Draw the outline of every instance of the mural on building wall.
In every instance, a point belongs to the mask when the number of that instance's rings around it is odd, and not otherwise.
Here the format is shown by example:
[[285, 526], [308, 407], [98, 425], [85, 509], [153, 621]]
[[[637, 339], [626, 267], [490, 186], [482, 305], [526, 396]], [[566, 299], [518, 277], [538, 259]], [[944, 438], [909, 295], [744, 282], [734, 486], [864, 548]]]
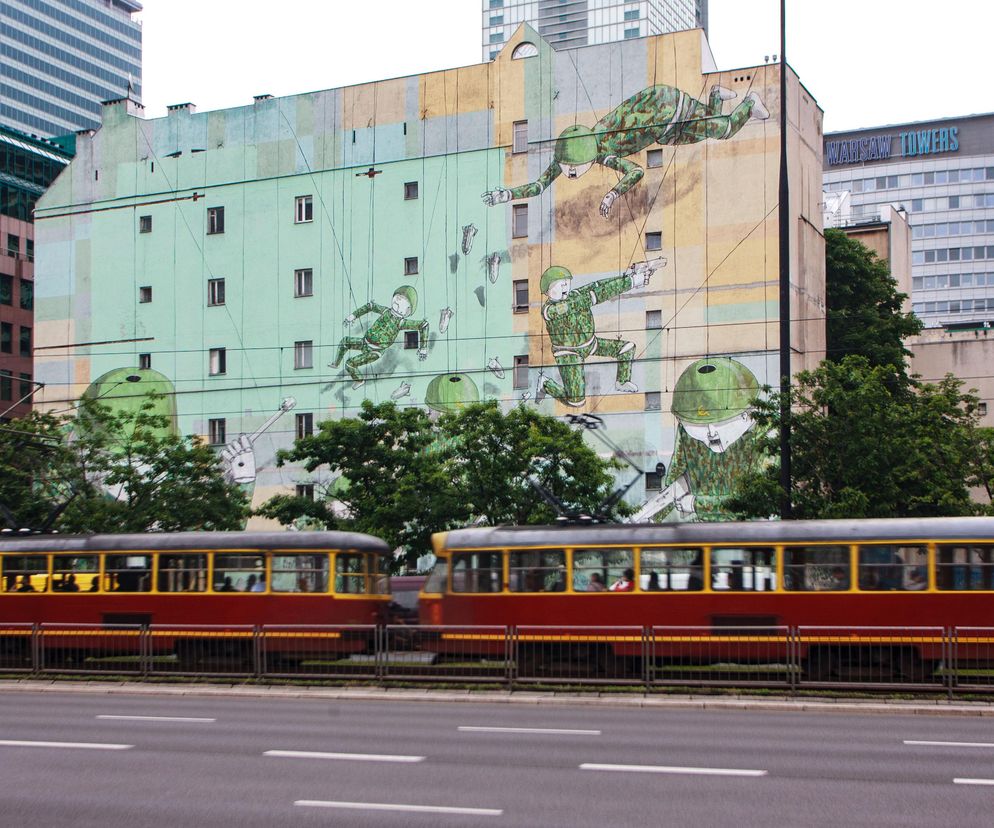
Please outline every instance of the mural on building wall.
[[723, 102], [737, 97], [737, 93], [718, 85], [713, 85], [707, 104], [672, 86], [660, 84], [646, 88], [624, 101], [591, 128], [577, 124], [564, 130], [556, 141], [553, 160], [537, 181], [509, 189], [500, 186], [482, 195], [483, 201], [489, 206], [539, 195], [562, 173], [569, 179], [577, 179], [590, 170], [595, 163], [613, 169], [623, 176], [603, 198], [599, 207], [600, 215], [607, 218], [616, 199], [636, 185], [644, 175], [644, 169], [626, 158], [656, 144], [673, 146], [700, 142], [709, 138], [723, 140], [735, 136], [752, 117], [764, 121], [770, 115], [756, 91], [749, 92], [728, 116], [722, 114]]

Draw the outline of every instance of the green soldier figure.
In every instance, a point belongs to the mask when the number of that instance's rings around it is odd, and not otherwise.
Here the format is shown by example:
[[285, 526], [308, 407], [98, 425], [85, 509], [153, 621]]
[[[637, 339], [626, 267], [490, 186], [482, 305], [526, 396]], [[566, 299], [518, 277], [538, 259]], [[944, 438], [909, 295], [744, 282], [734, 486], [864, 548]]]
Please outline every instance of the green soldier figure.
[[414, 320], [408, 319], [416, 309], [418, 299], [416, 289], [409, 285], [402, 285], [394, 291], [390, 308], [370, 302], [355, 311], [344, 320], [344, 326], [348, 327], [360, 317], [373, 311], [381, 315], [367, 330], [364, 337], [345, 336], [340, 342], [337, 356], [331, 367], [338, 368], [348, 350], [357, 350], [361, 352], [345, 362], [345, 368], [354, 381], [351, 388], [358, 389], [365, 381], [358, 369], [379, 359], [383, 351], [394, 343], [401, 330], [419, 331], [418, 359], [425, 361], [427, 354], [429, 323], [425, 320]]
[[487, 206], [539, 195], [563, 172], [570, 180], [580, 177], [596, 163], [618, 171], [623, 177], [604, 197], [600, 206], [601, 215], [607, 218], [616, 199], [634, 186], [644, 175], [642, 168], [624, 158], [655, 144], [672, 145], [696, 143], [709, 138], [726, 139], [734, 135], [752, 118], [764, 120], [770, 117], [757, 92], [750, 92], [729, 115], [722, 115], [722, 102], [737, 97], [735, 92], [717, 85], [712, 87], [707, 105], [673, 86], [655, 85], [642, 90], [626, 100], [596, 123], [593, 129], [580, 125], [571, 126], [562, 132], [556, 143], [553, 161], [537, 181], [510, 189], [499, 187], [481, 196]]
[[663, 258], [631, 265], [622, 275], [597, 281], [574, 290], [572, 286], [573, 275], [566, 267], [552, 266], [545, 271], [540, 280], [541, 292], [549, 298], [542, 306], [542, 314], [562, 381], [562, 386], [546, 378], [543, 371], [539, 372], [537, 400], [546, 393], [570, 406], [579, 407], [586, 403], [584, 365], [586, 359], [596, 354], [618, 359], [616, 389], [623, 392], [636, 392], [639, 388], [630, 380], [635, 346], [631, 341], [605, 339], [596, 336], [592, 306], [616, 297], [632, 289], [646, 286], [653, 272], [665, 264]]
[[646, 503], [630, 520], [663, 519], [670, 521], [719, 521], [734, 518], [723, 506], [733, 492], [738, 478], [761, 463], [757, 434], [752, 430], [751, 404], [759, 392], [758, 381], [746, 366], [728, 357], [697, 360], [683, 372], [674, 388], [672, 410], [679, 423], [670, 467], [663, 482], [662, 491]]

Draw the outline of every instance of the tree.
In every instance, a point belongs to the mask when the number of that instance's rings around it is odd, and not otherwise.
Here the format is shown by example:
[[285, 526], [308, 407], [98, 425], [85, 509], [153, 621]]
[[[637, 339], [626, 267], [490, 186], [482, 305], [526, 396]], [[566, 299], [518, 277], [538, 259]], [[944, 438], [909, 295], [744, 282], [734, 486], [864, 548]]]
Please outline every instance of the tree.
[[301, 521], [322, 527], [369, 532], [404, 550], [409, 564], [430, 549], [430, 534], [470, 523], [549, 523], [556, 515], [527, 480], [532, 476], [568, 508], [591, 512], [611, 493], [613, 463], [602, 459], [584, 443], [581, 434], [562, 422], [521, 406], [503, 414], [496, 402], [473, 404], [433, 421], [422, 408], [399, 408], [393, 403], [374, 404], [366, 400], [357, 418], [322, 421], [318, 433], [297, 440], [292, 450], [279, 453], [278, 463], [299, 462], [310, 472], [324, 467], [336, 477], [322, 489], [320, 500], [278, 494], [257, 512], [287, 525]]
[[904, 372], [905, 358], [911, 354], [904, 346], [903, 340], [920, 332], [923, 323], [912, 313], [903, 311], [902, 306], [908, 295], [897, 291], [897, 284], [890, 274], [888, 263], [879, 259], [873, 251], [838, 229], [825, 230], [826, 251], [827, 359], [840, 363], [847, 355], [863, 355], [872, 366], [892, 365]]
[[[911, 517], [972, 514], [978, 510], [969, 493], [971, 470], [978, 466], [977, 398], [961, 391], [961, 382], [950, 375], [936, 384], [924, 383], [911, 376], [895, 382], [900, 370], [891, 365], [875, 365], [863, 356], [847, 356], [839, 362], [824, 361], [815, 371], [798, 373], [788, 394], [791, 416], [792, 485], [790, 494], [793, 513], [798, 519], [827, 518]], [[730, 507], [748, 517], [767, 517], [780, 512], [783, 494], [779, 486], [779, 438], [781, 395], [775, 394], [757, 401], [754, 415], [760, 432], [767, 434], [761, 450], [771, 461], [764, 469], [743, 478]]]

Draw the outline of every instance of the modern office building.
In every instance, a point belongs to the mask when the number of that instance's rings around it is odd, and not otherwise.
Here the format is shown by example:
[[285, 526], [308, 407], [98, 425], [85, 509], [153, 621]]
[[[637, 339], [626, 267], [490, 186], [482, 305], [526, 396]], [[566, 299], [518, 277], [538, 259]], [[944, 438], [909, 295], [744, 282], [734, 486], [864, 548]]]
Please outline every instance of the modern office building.
[[826, 216], [826, 224], [872, 222], [879, 216], [882, 205], [898, 204], [908, 212], [912, 238], [912, 307], [928, 327], [975, 327], [994, 320], [994, 113], [895, 125], [825, 135], [824, 149], [824, 185], [826, 201], [838, 206], [833, 216]]
[[[632, 499], [654, 498], [669, 518], [722, 519], [724, 501], [737, 476], [759, 460], [748, 406], [764, 385], [779, 385], [779, 241], [780, 65], [718, 71], [702, 31], [694, 30], [559, 51], [523, 24], [494, 61], [461, 68], [280, 98], [262, 96], [242, 107], [202, 113], [183, 103], [150, 120], [127, 98], [107, 105], [97, 132], [78, 136], [76, 156], [36, 208], [36, 377], [45, 383], [39, 405], [63, 410], [87, 390], [105, 400], [168, 388], [179, 430], [221, 446], [246, 434], [254, 459], [237, 470], [258, 504], [277, 492], [309, 492], [328, 481], [327, 471], [275, 465], [274, 454], [327, 419], [354, 416], [365, 399], [449, 412], [474, 399], [534, 407], [550, 415], [590, 414], [643, 470]], [[792, 191], [789, 221], [792, 370], [813, 367], [824, 349], [824, 249], [821, 231], [821, 110], [789, 70], [787, 120]]]
[[142, 73], [142, 29], [132, 15], [142, 10], [141, 3], [124, 0], [0, 0], [0, 124], [34, 135], [52, 137], [98, 127], [102, 101], [129, 96], [140, 101]]
[[521, 23], [529, 23], [553, 48], [557, 50], [697, 28], [707, 31], [707, 0], [482, 0], [482, 60], [488, 61], [493, 59]]

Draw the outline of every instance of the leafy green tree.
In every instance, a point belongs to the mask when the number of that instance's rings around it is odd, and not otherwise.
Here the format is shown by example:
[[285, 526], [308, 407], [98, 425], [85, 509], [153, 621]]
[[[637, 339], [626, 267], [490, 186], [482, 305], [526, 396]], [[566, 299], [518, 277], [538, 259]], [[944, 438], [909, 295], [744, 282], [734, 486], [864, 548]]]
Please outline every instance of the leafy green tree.
[[[796, 519], [965, 515], [978, 511], [970, 498], [970, 470], [975, 468], [978, 448], [977, 398], [961, 391], [961, 382], [950, 375], [936, 384], [924, 383], [912, 377], [895, 382], [897, 371], [893, 365], [875, 365], [863, 356], [847, 356], [839, 362], [824, 361], [816, 370], [798, 374], [787, 399], [791, 407], [792, 488], [789, 496]], [[770, 459], [769, 466], [742, 479], [731, 507], [747, 517], [766, 517], [779, 513], [784, 495], [778, 484], [779, 462], [780, 394], [773, 394], [756, 402], [757, 429], [768, 435], [761, 449]]]
[[825, 231], [826, 251], [827, 359], [840, 363], [848, 355], [862, 355], [873, 365], [892, 365], [904, 372], [905, 358], [911, 354], [904, 346], [903, 340], [920, 332], [923, 324], [914, 314], [901, 310], [907, 295], [898, 291], [887, 262], [878, 258], [874, 252], [857, 240], [849, 238], [842, 230], [829, 229]]

